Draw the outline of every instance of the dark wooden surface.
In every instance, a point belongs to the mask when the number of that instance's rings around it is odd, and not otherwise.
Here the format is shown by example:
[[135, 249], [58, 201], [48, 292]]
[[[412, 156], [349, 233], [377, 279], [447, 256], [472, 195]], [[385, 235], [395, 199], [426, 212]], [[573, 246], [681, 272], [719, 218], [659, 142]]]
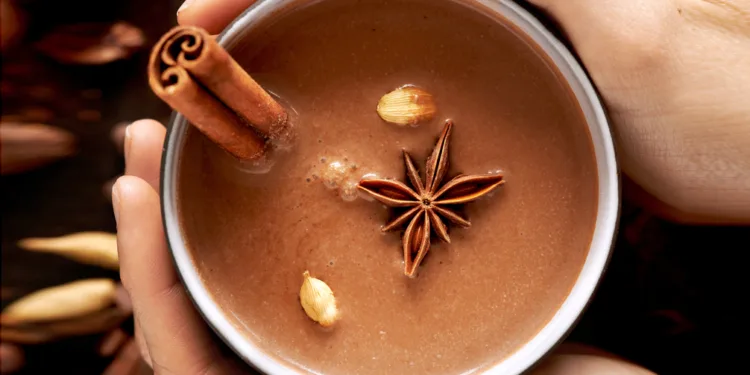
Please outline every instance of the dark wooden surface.
[[[750, 248], [750, 227], [695, 227], [676, 225], [656, 219], [641, 209], [625, 201], [620, 231], [611, 265], [589, 309], [571, 335], [571, 339], [595, 345], [640, 363], [662, 374], [715, 373], [742, 364], [738, 346], [730, 343], [738, 330], [745, 328], [743, 302], [746, 297], [745, 266], [740, 260]], [[55, 116], [47, 123], [68, 129], [80, 138], [79, 153], [74, 157], [34, 172], [2, 178], [2, 197], [0, 201], [2, 240], [2, 285], [12, 287], [21, 293], [85, 277], [118, 277], [115, 273], [84, 266], [49, 255], [20, 252], [15, 244], [18, 239], [33, 236], [52, 236], [87, 230], [115, 231], [115, 225], [109, 201], [102, 192], [102, 184], [123, 172], [123, 159], [109, 139], [110, 128], [117, 123], [148, 117], [166, 120], [170, 111], [150, 93], [145, 79], [146, 51], [133, 58], [100, 67], [75, 67], [59, 65], [22, 48], [18, 52], [3, 57], [3, 67], [17, 64], [33, 66], [32, 74], [2, 77], [18, 90], [13, 97], [3, 98], [2, 114], [17, 114], [29, 107], [51, 108]], [[58, 1], [27, 0], [20, 3], [32, 13], [31, 33], [26, 37], [29, 43], [57, 24], [97, 20], [125, 20], [143, 28], [151, 44], [173, 24], [177, 1], [141, 0], [78, 0]], [[27, 367], [21, 374], [71, 373], [78, 374], [100, 374], [110, 360], [96, 356], [95, 348], [100, 336], [90, 336], [37, 346], [25, 346]], [[25, 95], [26, 90], [39, 85], [51, 86], [56, 92], [54, 101], [30, 100]], [[102, 111], [101, 121], [81, 121], [76, 114], [83, 109]], [[85, 99], [82, 90], [101, 90], [102, 99]]]

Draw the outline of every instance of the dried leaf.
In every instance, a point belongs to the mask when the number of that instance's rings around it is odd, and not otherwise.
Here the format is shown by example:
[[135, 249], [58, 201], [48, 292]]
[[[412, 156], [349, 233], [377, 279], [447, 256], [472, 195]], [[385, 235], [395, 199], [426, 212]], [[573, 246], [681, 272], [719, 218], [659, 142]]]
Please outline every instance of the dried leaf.
[[49, 238], [29, 238], [19, 241], [18, 246], [23, 249], [31, 251], [56, 254], [83, 263], [95, 265], [115, 270], [119, 269], [117, 246], [117, 239], [115, 234], [100, 232], [80, 232], [59, 237]]
[[37, 50], [62, 63], [70, 64], [99, 65], [130, 57], [134, 53], [143, 47], [145, 43], [145, 36], [139, 28], [124, 22], [117, 22], [113, 24], [99, 23], [91, 23], [67, 25], [58, 28], [35, 44]]
[[85, 316], [101, 310], [114, 303], [116, 288], [115, 282], [109, 279], [86, 279], [44, 289], [28, 295], [16, 301], [5, 308], [0, 316], [0, 321], [3, 325], [68, 319]]
[[51, 163], [74, 154], [76, 138], [67, 131], [47, 125], [35, 124], [0, 123], [0, 173], [4, 175], [25, 172]]
[[407, 85], [390, 92], [381, 97], [376, 108], [377, 112], [382, 119], [387, 122], [402, 126], [407, 125], [416, 125], [422, 122], [431, 120], [434, 116], [437, 110], [435, 103], [431, 94], [423, 89], [413, 86]]

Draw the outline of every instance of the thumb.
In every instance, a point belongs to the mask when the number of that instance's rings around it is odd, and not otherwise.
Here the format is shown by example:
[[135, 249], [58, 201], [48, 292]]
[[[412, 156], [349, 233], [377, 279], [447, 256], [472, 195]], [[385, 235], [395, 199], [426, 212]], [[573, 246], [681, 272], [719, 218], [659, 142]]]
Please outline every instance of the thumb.
[[155, 374], [171, 374], [190, 375], [195, 374], [212, 375], [225, 374], [223, 362], [206, 327], [193, 307], [185, 290], [180, 283], [167, 249], [162, 228], [159, 207], [159, 197], [156, 192], [146, 181], [134, 176], [125, 176], [118, 179], [113, 188], [113, 198], [118, 228], [118, 250], [121, 266], [121, 278], [132, 300], [135, 316], [146, 343]]

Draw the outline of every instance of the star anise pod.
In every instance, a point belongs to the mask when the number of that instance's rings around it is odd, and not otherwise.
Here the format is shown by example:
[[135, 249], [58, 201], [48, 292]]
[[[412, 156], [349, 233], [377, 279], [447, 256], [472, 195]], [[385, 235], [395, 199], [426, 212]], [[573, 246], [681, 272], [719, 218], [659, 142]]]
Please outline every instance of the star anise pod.
[[389, 222], [381, 230], [390, 231], [408, 223], [402, 239], [405, 265], [405, 274], [410, 277], [416, 276], [417, 269], [430, 248], [430, 238], [433, 233], [444, 242], [451, 243], [445, 219], [461, 227], [470, 227], [470, 222], [455, 211], [455, 207], [475, 200], [487, 194], [505, 182], [501, 174], [459, 175], [441, 185], [448, 169], [448, 157], [449, 139], [453, 125], [452, 121], [448, 120], [434, 149], [426, 164], [424, 184], [408, 152], [403, 151], [407, 176], [411, 186], [397, 180], [385, 179], [362, 179], [357, 187], [389, 207], [406, 209], [406, 211]]

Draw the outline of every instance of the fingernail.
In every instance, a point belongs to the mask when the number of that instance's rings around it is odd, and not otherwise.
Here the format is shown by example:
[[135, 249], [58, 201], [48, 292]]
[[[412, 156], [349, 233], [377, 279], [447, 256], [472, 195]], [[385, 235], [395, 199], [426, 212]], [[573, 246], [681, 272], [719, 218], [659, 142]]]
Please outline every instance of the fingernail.
[[177, 12], [177, 14], [178, 14], [184, 10], [188, 7], [190, 6], [190, 4], [195, 0], [185, 0], [181, 6], [179, 8]]
[[129, 125], [125, 128], [124, 143], [124, 147], [123, 145], [125, 159], [126, 163], [127, 163], [132, 137], [131, 138], [131, 133], [130, 129], [131, 125]]
[[113, 210], [116, 222], [117, 224], [119, 221], [119, 206], [120, 202], [119, 195], [119, 190], [118, 185], [116, 182], [112, 187], [112, 202]]

